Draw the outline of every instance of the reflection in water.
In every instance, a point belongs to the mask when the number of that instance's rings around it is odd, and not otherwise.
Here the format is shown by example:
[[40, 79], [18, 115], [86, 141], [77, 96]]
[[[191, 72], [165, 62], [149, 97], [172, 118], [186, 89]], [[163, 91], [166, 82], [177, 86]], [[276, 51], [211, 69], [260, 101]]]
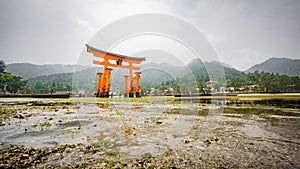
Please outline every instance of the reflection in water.
[[211, 98], [191, 97], [183, 97], [181, 98], [176, 98], [174, 102], [191, 102], [196, 103], [211, 104], [215, 104], [220, 105], [225, 99], [225, 104], [228, 105], [253, 105], [259, 105], [274, 106], [284, 108], [300, 108], [300, 99], [298, 98], [225, 98]]
[[100, 141], [101, 141], [105, 138], [104, 137], [103, 131], [100, 131], [98, 137], [97, 135], [97, 140]]
[[108, 105], [110, 104], [106, 103], [97, 103], [97, 106], [100, 108], [108, 108]]
[[134, 109], [135, 111], [139, 111], [141, 106], [137, 104], [134, 104]]
[[101, 141], [103, 141], [105, 137], [104, 132], [102, 131], [98, 131], [100, 132], [95, 135], [91, 136], [86, 136], [88, 142], [94, 142], [94, 140]]

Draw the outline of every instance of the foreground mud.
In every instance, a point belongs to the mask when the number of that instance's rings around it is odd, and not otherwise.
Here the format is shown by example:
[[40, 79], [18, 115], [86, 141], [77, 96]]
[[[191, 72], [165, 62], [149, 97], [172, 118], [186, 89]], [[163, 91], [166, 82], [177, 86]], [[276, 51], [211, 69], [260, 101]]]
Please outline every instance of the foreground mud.
[[0, 136], [1, 145], [0, 156], [0, 168], [33, 168], [40, 167], [55, 168], [63, 166], [70, 168], [161, 168], [283, 168], [299, 168], [300, 150], [300, 109], [286, 109], [270, 107], [251, 108], [239, 107], [199, 106], [195, 104], [145, 104], [123, 103], [76, 104], [49, 102], [17, 102], [13, 103], [1, 103]]

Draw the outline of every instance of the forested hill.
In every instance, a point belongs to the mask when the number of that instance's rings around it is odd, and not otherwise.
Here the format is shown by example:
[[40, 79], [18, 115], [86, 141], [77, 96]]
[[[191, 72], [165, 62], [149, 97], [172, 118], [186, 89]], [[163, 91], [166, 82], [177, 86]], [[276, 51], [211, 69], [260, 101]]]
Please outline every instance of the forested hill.
[[258, 64], [245, 71], [246, 72], [256, 72], [254, 71], [263, 72], [276, 73], [289, 75], [290, 76], [300, 76], [300, 60], [298, 59], [279, 58], [272, 58], [260, 64]]
[[[186, 88], [186, 92], [192, 89], [199, 88], [203, 89], [209, 80], [216, 81], [220, 87], [226, 84], [236, 90], [250, 86], [261, 86], [257, 91], [270, 92], [299, 91], [300, 81], [299, 60], [283, 59], [278, 59], [274, 58], [269, 60], [262, 64], [254, 66], [252, 71], [259, 70], [253, 73], [246, 73], [235, 69], [230, 66], [220, 62], [215, 61], [209, 62], [203, 62], [199, 59], [192, 60], [189, 64], [181, 66], [174, 66], [167, 63], [149, 63], [141, 65], [141, 85], [142, 89], [160, 88], [158, 90], [165, 91], [169, 87], [178, 89], [178, 84], [180, 84], [183, 92]], [[103, 68], [87, 66], [76, 66], [76, 71], [74, 71], [75, 67], [74, 65], [36, 65], [24, 63], [22, 64], [11, 64], [6, 67], [8, 67], [7, 71], [19, 76], [26, 78], [28, 89], [34, 89], [33, 91], [40, 93], [49, 93], [50, 89], [55, 88], [56, 91], [69, 91], [73, 89], [73, 91], [84, 91], [90, 93], [94, 93], [97, 81], [97, 72], [103, 72]], [[111, 73], [111, 91], [122, 91], [124, 86], [124, 75], [128, 75], [128, 70], [115, 68]], [[268, 71], [271, 72], [285, 73], [289, 75], [298, 75], [294, 77], [290, 77], [285, 75], [280, 76], [275, 74], [267, 73]], [[277, 71], [281, 69], [287, 68], [287, 70]], [[266, 73], [259, 73], [260, 70]]]
[[[64, 65], [54, 64], [38, 65], [27, 63], [16, 63], [12, 64], [8, 64], [6, 71], [10, 72], [14, 75], [19, 76], [26, 79], [47, 75], [66, 73], [70, 73], [74, 72], [75, 65]], [[145, 64], [140, 67], [144, 70], [143, 74], [150, 79], [148, 82], [151, 83], [161, 75], [164, 74], [169, 74], [168, 79], [172, 76], [172, 78], [185, 75], [191, 72], [196, 73], [197, 71], [205, 69], [203, 62], [199, 59], [195, 59], [186, 66], [175, 66], [165, 63], [158, 64], [156, 63]], [[264, 71], [265, 72], [284, 74], [291, 76], [300, 76], [300, 60], [298, 59], [276, 58], [272, 58], [262, 63], [257, 65], [256, 65], [245, 71], [246, 73], [251, 72], [259, 71], [260, 72]], [[229, 65], [215, 61], [210, 62], [204, 62], [207, 68], [213, 67], [213, 65], [222, 65], [225, 69], [225, 71], [238, 75], [241, 73]], [[91, 68], [90, 66], [84, 66], [76, 65], [76, 71], [80, 71]], [[154, 70], [156, 77], [149, 77], [153, 75]], [[160, 78], [167, 77], [164, 76]]]
[[[175, 80], [186, 79], [186, 81], [194, 81], [205, 82], [209, 80], [209, 77], [206, 68], [214, 70], [214, 74], [218, 77], [224, 77], [224, 73], [226, 77], [239, 76], [244, 73], [231, 68], [224, 67], [224, 71], [216, 71], [219, 66], [224, 64], [217, 62], [206, 62], [202, 63], [201, 60], [194, 60], [186, 66], [174, 66], [166, 63], [156, 64], [158, 63], [153, 63], [141, 65], [141, 86], [154, 87], [162, 83], [162, 82]], [[28, 83], [28, 86], [34, 87], [37, 82], [41, 82], [49, 85], [53, 83], [65, 85], [73, 85], [73, 88], [77, 88], [79, 90], [83, 90], [94, 91], [96, 80], [96, 73], [102, 71], [95, 68], [91, 68], [71, 73], [64, 73], [40, 76], [27, 79]], [[112, 89], [121, 90], [123, 89], [124, 82], [124, 75], [128, 75], [128, 70], [124, 69], [113, 69], [111, 76], [111, 81]]]
[[[25, 79], [27, 79], [39, 76], [46, 75], [56, 74], [63, 73], [70, 73], [74, 71], [75, 67], [75, 65], [68, 65], [54, 64], [38, 65], [27, 63], [14, 63], [12, 64], [8, 64], [7, 67], [6, 71], [11, 73], [16, 76], [19, 76]], [[87, 66], [84, 66], [76, 65], [76, 70], [79, 71], [89, 68], [91, 67]]]

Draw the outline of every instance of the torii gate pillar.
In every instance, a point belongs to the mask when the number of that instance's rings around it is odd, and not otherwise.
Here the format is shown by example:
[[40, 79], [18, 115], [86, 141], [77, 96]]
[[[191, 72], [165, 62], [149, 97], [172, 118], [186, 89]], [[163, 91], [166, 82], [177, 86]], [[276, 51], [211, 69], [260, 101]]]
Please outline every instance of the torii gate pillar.
[[135, 78], [136, 82], [136, 86], [135, 89], [136, 93], [136, 97], [139, 98], [141, 97], [140, 90], [140, 76], [141, 72], [137, 72], [134, 74], [136, 74]]
[[101, 96], [102, 91], [102, 87], [101, 86], [103, 73], [98, 73], [97, 76], [97, 89], [96, 96], [99, 97]]
[[106, 68], [104, 71], [104, 73], [98, 73], [97, 76], [98, 74], [97, 85], [97, 91], [96, 96], [99, 97], [109, 97], [110, 85], [110, 74], [113, 69], [109, 68]]
[[124, 97], [127, 97], [128, 95], [128, 91], [129, 93], [128, 88], [129, 76], [124, 76]]

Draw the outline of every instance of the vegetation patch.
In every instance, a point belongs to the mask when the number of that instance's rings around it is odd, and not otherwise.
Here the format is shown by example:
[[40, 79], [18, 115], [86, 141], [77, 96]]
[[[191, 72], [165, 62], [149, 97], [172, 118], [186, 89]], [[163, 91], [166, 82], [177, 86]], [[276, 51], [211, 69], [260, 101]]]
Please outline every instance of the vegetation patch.
[[112, 152], [108, 152], [107, 155], [115, 159], [120, 159], [121, 155], [122, 154], [118, 151], [110, 151]]
[[162, 113], [173, 114], [179, 114], [180, 112], [180, 108], [171, 108], [166, 110]]
[[40, 122], [42, 123], [37, 123], [30, 126], [33, 127], [39, 127], [37, 126], [44, 127], [50, 127], [51, 125], [51, 123], [47, 122]]
[[209, 112], [209, 109], [202, 109], [198, 110], [198, 116], [207, 116]]
[[69, 130], [64, 133], [70, 135], [74, 135], [80, 132], [77, 131]]
[[142, 158], [152, 158], [153, 157], [151, 153], [146, 153], [142, 155]]
[[156, 124], [157, 125], [161, 125], [163, 123], [162, 120], [158, 119], [154, 119], [153, 121], [152, 119], [152, 123]]
[[93, 143], [91, 146], [96, 149], [100, 149], [106, 151], [108, 149], [108, 145], [107, 142], [96, 142], [98, 143]]
[[117, 110], [116, 115], [123, 116], [125, 114], [122, 112], [118, 111]]
[[68, 111], [66, 112], [64, 113], [66, 114], [74, 114], [74, 112]]
[[26, 168], [31, 167], [44, 162], [48, 159], [51, 154], [59, 153], [63, 153], [64, 151], [68, 146], [60, 146], [53, 148], [27, 148], [23, 146], [19, 145], [16, 145], [1, 143], [0, 156], [0, 168]]
[[18, 112], [14, 109], [4, 108], [6, 107], [0, 106], [0, 123], [5, 120], [10, 118], [11, 117], [15, 116], [17, 113]]

